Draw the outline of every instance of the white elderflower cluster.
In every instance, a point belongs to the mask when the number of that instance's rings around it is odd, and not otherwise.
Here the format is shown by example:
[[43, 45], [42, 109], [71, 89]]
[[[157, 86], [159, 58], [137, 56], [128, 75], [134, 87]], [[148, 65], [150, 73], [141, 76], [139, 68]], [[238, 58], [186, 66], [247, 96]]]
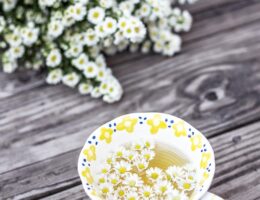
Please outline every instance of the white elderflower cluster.
[[151, 141], [135, 142], [119, 148], [108, 156], [105, 162], [100, 166], [100, 172], [95, 179], [95, 186], [97, 190], [97, 194], [103, 199], [108, 200], [112, 199], [125, 200], [174, 200], [178, 199], [183, 200], [188, 200], [192, 194], [197, 184], [197, 172], [194, 166], [189, 164], [182, 167], [174, 166], [176, 165], [170, 166], [165, 170], [155, 166], [154, 163], [150, 166], [156, 155], [155, 144]]
[[48, 84], [56, 84], [61, 83], [73, 88], [77, 88], [80, 93], [84, 95], [89, 94], [95, 98], [102, 97], [104, 101], [111, 103], [119, 100], [123, 93], [122, 87], [109, 68], [107, 67], [104, 55], [109, 55], [129, 49], [131, 53], [139, 50], [144, 53], [148, 53], [152, 51], [168, 56], [172, 56], [180, 51], [181, 47], [181, 37], [177, 34], [191, 30], [192, 18], [188, 11], [183, 11], [176, 5], [181, 5], [185, 3], [193, 3], [197, 0], [94, 0], [96, 1], [82, 0], [0, 0], [0, 66], [2, 66], [4, 72], [10, 73], [21, 67], [36, 69], [43, 67], [47, 68], [48, 74], [46, 80]]

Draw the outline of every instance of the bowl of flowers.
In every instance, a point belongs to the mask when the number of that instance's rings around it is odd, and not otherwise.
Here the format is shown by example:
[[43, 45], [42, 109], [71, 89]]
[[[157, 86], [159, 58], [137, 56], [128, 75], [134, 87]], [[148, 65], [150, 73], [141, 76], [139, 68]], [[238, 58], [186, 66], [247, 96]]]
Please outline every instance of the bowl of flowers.
[[109, 200], [119, 199], [126, 200], [153, 199], [151, 200], [181, 200], [192, 199], [196, 200], [201, 199], [220, 198], [210, 193], [207, 193], [213, 178], [215, 169], [214, 153], [209, 142], [201, 133], [186, 122], [176, 117], [167, 114], [155, 113], [135, 113], [119, 117], [101, 126], [90, 135], [85, 144], [80, 154], [78, 162], [78, 171], [84, 188], [87, 194], [94, 200], [102, 199]]

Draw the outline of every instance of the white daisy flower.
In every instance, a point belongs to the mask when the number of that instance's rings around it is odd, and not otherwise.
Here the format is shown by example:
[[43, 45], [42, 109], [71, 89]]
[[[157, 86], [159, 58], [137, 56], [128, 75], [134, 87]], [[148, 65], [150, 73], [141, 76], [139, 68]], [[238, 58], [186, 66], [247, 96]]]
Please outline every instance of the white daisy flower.
[[99, 90], [99, 87], [97, 87], [93, 88], [93, 90], [91, 92], [91, 97], [96, 98], [98, 98], [102, 96], [102, 95]]
[[[143, 141], [139, 141], [137, 142], [133, 142], [131, 146], [131, 149], [140, 151], [144, 149], [145, 146], [144, 145]], [[130, 122], [129, 125], [127, 121], [125, 124], [126, 127], [131, 126]]]
[[68, 57], [77, 57], [81, 54], [83, 50], [83, 46], [80, 44], [71, 44], [69, 49], [66, 54], [67, 54]]
[[113, 7], [116, 3], [115, 0], [99, 0], [99, 5], [100, 3], [101, 7], [108, 9]]
[[24, 54], [25, 50], [24, 46], [15, 46], [17, 47], [12, 47], [9, 49], [9, 53], [12, 59], [16, 59], [21, 58]]
[[140, 16], [142, 17], [146, 17], [150, 15], [151, 11], [151, 6], [147, 3], [143, 3], [140, 8]]
[[58, 49], [54, 49], [52, 50], [51, 50], [47, 57], [46, 61], [46, 65], [50, 67], [54, 67], [58, 66], [61, 62], [62, 61], [62, 57], [60, 51]]
[[142, 182], [141, 176], [140, 178], [137, 174], [133, 173], [127, 173], [123, 182], [123, 184], [127, 186], [132, 188], [133, 187], [139, 187], [143, 185], [143, 180]]
[[113, 173], [108, 176], [108, 181], [114, 186], [118, 185], [118, 183], [119, 185], [121, 181], [119, 175], [115, 173]]
[[99, 190], [100, 194], [106, 196], [112, 193], [113, 193], [113, 186], [111, 184], [107, 183], [102, 183], [104, 184], [99, 185]]
[[124, 31], [127, 27], [128, 23], [128, 20], [126, 18], [122, 17], [120, 18], [119, 19], [118, 26], [120, 30], [120, 31]]
[[183, 192], [179, 192], [178, 190], [174, 189], [172, 191], [167, 194], [166, 199], [167, 200], [187, 200], [189, 199], [185, 193]]
[[99, 40], [99, 39], [96, 33], [93, 29], [88, 29], [86, 33], [85, 42], [86, 45], [89, 46], [93, 46], [97, 44]]
[[106, 37], [107, 34], [104, 29], [104, 23], [101, 23], [95, 26], [95, 33], [96, 33], [98, 37], [102, 38]]
[[122, 187], [118, 187], [116, 191], [116, 195], [117, 194], [119, 198], [124, 198], [127, 193], [127, 188], [125, 187], [120, 186]]
[[76, 3], [74, 6], [73, 18], [78, 21], [79, 21], [83, 20], [87, 13], [86, 8], [83, 4], [79, 3]]
[[146, 161], [150, 161], [153, 160], [154, 156], [155, 156], [155, 152], [149, 149], [145, 149], [141, 151], [141, 153], [143, 157]]
[[12, 46], [17, 46], [21, 45], [22, 41], [22, 39], [19, 32], [18, 31], [14, 31], [14, 33], [6, 35], [5, 38], [8, 43]]
[[148, 168], [150, 169], [146, 170], [146, 174], [148, 178], [152, 181], [157, 181], [163, 178], [164, 176], [163, 172], [160, 168], [154, 167], [156, 168]]
[[96, 57], [95, 62], [97, 64], [98, 68], [102, 68], [101, 69], [106, 67], [106, 63], [105, 58], [103, 55], [100, 55]]
[[75, 87], [78, 83], [80, 79], [79, 75], [77, 73], [73, 72], [68, 74], [67, 74], [64, 76], [63, 76], [62, 80], [63, 84], [64, 84], [70, 87]]
[[165, 180], [158, 180], [160, 181], [156, 182], [155, 187], [154, 185], [157, 194], [162, 195], [166, 195], [170, 193], [173, 189], [173, 187], [171, 183], [169, 181]]
[[79, 93], [83, 95], [90, 94], [93, 89], [93, 86], [91, 84], [87, 83], [80, 83], [78, 87]]
[[102, 169], [100, 170], [102, 174], [108, 174], [109, 173], [111, 169], [111, 165], [107, 164], [106, 164], [100, 168]]
[[15, 71], [18, 66], [16, 61], [12, 61], [12, 62], [3, 63], [3, 71], [6, 73], [11, 73]]
[[124, 147], [120, 147], [115, 151], [114, 156], [117, 158], [125, 158], [126, 156], [126, 148]]
[[128, 162], [124, 161], [120, 161], [114, 164], [116, 165], [114, 166], [117, 172], [122, 175], [125, 174], [133, 168], [131, 166]]
[[72, 60], [72, 64], [77, 68], [81, 70], [82, 70], [86, 67], [86, 63], [87, 64], [89, 59], [87, 55], [85, 53], [81, 53], [80, 56], [75, 59]]
[[64, 28], [62, 22], [59, 20], [54, 20], [50, 22], [48, 26], [48, 35], [52, 38], [56, 38], [60, 36], [63, 32]]
[[97, 63], [95, 63], [91, 61], [89, 62], [87, 62], [83, 70], [84, 70], [84, 74], [86, 78], [92, 78], [96, 77], [98, 72], [98, 68], [96, 64]]
[[101, 175], [97, 175], [96, 180], [96, 181], [99, 185], [102, 184], [106, 183], [107, 181], [107, 176], [103, 175], [105, 174], [99, 174]]
[[103, 25], [105, 33], [109, 35], [110, 34], [114, 33], [115, 32], [117, 28], [117, 24], [116, 20], [110, 17], [106, 17]]
[[51, 70], [48, 74], [47, 79], [46, 77], [46, 82], [49, 84], [57, 84], [62, 80], [62, 76], [63, 74], [61, 69], [53, 69], [55, 70]]
[[145, 149], [146, 148], [151, 150], [155, 148], [155, 144], [153, 140], [151, 139], [148, 139], [144, 140]]
[[99, 7], [93, 7], [95, 8], [91, 8], [88, 13], [88, 21], [94, 24], [98, 24], [102, 22], [105, 16], [105, 10], [103, 8]]
[[149, 200], [153, 197], [154, 197], [155, 194], [154, 193], [153, 188], [147, 185], [146, 185], [142, 187], [141, 188], [139, 192], [141, 196], [144, 200]]
[[32, 45], [37, 41], [39, 36], [39, 32], [40, 32], [38, 28], [29, 28], [25, 29], [22, 33], [23, 44], [27, 46], [31, 46]]
[[0, 16], [0, 33], [2, 33], [5, 28], [6, 24], [6, 22], [4, 18], [5, 17]]
[[139, 154], [135, 151], [129, 150], [126, 151], [126, 156], [125, 157], [128, 161], [132, 162], [137, 158]]
[[143, 171], [148, 168], [149, 163], [146, 159], [142, 158], [138, 158], [134, 160], [134, 165], [137, 167], [138, 171]]
[[112, 165], [115, 161], [116, 163], [116, 159], [114, 155], [114, 154], [110, 154], [108, 157], [107, 155], [106, 164]]
[[177, 166], [170, 166], [166, 171], [166, 173], [171, 179], [175, 181], [179, 178], [183, 178], [185, 175], [185, 174], [182, 168]]
[[139, 200], [138, 194], [136, 192], [132, 191], [133, 192], [128, 192], [126, 195], [125, 200]]
[[183, 179], [179, 178], [178, 180], [177, 178], [177, 182], [178, 188], [182, 190], [183, 191], [191, 191], [195, 189], [196, 183], [194, 180], [186, 179], [188, 178]]

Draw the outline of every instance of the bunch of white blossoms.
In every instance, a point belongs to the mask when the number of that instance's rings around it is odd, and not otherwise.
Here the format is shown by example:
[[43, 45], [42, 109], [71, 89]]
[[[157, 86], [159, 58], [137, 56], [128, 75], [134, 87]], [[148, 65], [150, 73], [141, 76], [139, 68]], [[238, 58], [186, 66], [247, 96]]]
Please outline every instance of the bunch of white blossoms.
[[119, 100], [123, 93], [121, 85], [108, 68], [103, 54], [109, 55], [117, 53], [129, 48], [131, 52], [139, 50], [144, 53], [148, 53], [152, 50], [167, 56], [172, 56], [180, 51], [181, 43], [181, 37], [176, 33], [190, 30], [192, 22], [192, 18], [188, 11], [184, 11], [174, 6], [185, 3], [192, 3], [197, 0], [95, 0], [95, 1], [83, 0], [0, 0], [0, 47], [1, 65], [4, 72], [11, 73], [17, 68], [23, 67], [37, 69], [41, 67], [46, 67], [48, 72], [46, 80], [48, 84], [57, 84], [61, 82], [66, 85], [73, 88], [76, 86], [81, 94], [89, 94], [95, 98], [102, 96], [104, 101], [109, 102], [114, 102]]
[[147, 141], [133, 143], [125, 147], [123, 146], [119, 148], [108, 157], [103, 165], [101, 165], [100, 172], [95, 180], [96, 193], [103, 199], [108, 200], [178, 200], [188, 200], [192, 194], [197, 184], [197, 172], [194, 166], [189, 164], [181, 167], [175, 166], [176, 165], [170, 166], [165, 170], [155, 166], [155, 161], [152, 165], [150, 161], [154, 160], [156, 155], [153, 142]]

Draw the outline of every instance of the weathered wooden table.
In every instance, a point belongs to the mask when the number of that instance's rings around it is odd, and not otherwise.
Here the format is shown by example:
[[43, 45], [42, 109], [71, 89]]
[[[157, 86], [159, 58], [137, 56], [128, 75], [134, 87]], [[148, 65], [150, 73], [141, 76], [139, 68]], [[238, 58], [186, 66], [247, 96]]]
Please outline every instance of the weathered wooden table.
[[125, 91], [125, 95], [121, 102], [112, 105], [108, 105], [100, 101], [81, 96], [73, 90], [62, 86], [52, 87], [48, 86], [44, 83], [42, 74], [19, 74], [7, 75], [0, 72], [0, 199], [87, 199], [77, 174], [77, 158], [87, 136], [101, 124], [119, 115], [132, 112], [152, 111], [165, 112], [181, 117], [189, 122], [203, 132], [210, 140], [215, 150], [216, 158], [216, 174], [211, 191], [227, 199], [242, 200], [253, 200], [260, 199], [260, 50], [260, 0], [202, 0], [191, 8], [195, 18], [194, 29], [189, 33], [184, 35], [184, 47], [181, 54], [172, 58], [167, 58], [157, 55], [124, 54], [110, 58], [109, 62], [114, 72], [123, 84]]

